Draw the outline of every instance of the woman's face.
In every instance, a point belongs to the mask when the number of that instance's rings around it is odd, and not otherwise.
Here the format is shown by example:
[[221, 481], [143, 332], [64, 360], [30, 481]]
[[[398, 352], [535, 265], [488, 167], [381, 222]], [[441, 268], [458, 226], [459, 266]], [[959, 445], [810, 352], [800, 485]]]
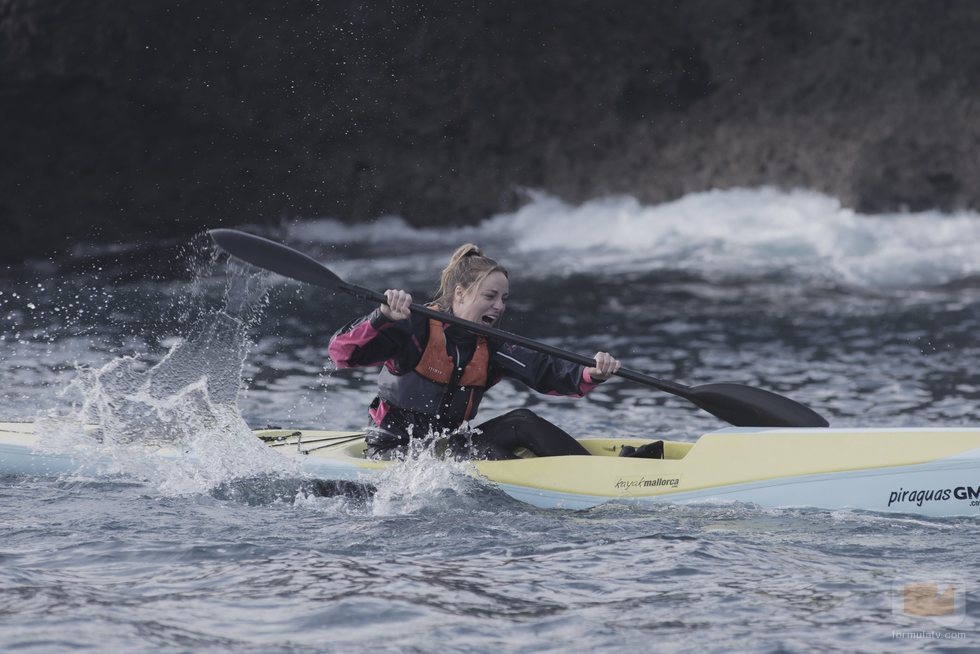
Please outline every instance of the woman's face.
[[474, 285], [466, 289], [461, 286], [457, 286], [454, 293], [453, 312], [458, 317], [475, 322], [490, 325], [496, 325], [504, 314], [506, 302], [509, 296], [509, 283], [507, 278], [503, 273], [496, 271], [487, 276], [478, 286]]

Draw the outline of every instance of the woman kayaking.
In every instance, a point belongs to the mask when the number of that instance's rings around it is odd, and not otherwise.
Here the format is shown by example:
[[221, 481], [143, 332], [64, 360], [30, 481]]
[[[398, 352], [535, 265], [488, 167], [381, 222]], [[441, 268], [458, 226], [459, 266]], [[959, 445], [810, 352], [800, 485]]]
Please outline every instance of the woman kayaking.
[[[371, 424], [366, 431], [367, 456], [374, 458], [404, 457], [411, 439], [428, 439], [448, 434], [451, 454], [460, 457], [490, 459], [516, 459], [515, 449], [524, 447], [538, 456], [587, 455], [588, 451], [566, 432], [527, 409], [516, 409], [469, 429], [468, 424], [476, 415], [484, 392], [505, 377], [520, 381], [536, 391], [546, 394], [581, 397], [619, 370], [620, 362], [605, 351], [595, 354], [595, 365], [588, 368], [511, 344], [496, 344], [456, 326], [411, 313], [412, 296], [403, 290], [388, 289], [385, 293], [387, 303], [340, 329], [331, 340], [328, 352], [338, 369], [383, 365], [378, 381], [378, 393], [369, 410]], [[469, 321], [496, 326], [504, 314], [509, 291], [508, 271], [473, 244], [459, 246], [443, 272], [433, 307]]]

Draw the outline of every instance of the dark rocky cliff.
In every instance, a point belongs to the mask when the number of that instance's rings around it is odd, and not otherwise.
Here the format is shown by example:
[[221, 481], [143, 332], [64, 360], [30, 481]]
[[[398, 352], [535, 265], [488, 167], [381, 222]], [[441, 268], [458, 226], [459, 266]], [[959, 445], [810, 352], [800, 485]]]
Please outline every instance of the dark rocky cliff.
[[541, 188], [571, 201], [624, 192], [654, 203], [704, 189], [765, 184], [821, 190], [860, 210], [980, 207], [980, 4], [971, 0], [862, 2], [834, 0], [539, 1], [513, 0], [411, 3], [234, 1], [137, 3], [121, 0], [0, 0], [0, 218], [4, 227], [0, 259], [44, 256], [77, 241], [148, 240], [193, 232], [208, 226], [271, 222], [298, 216], [366, 220], [391, 212], [419, 225], [473, 222], [520, 203], [520, 188]]

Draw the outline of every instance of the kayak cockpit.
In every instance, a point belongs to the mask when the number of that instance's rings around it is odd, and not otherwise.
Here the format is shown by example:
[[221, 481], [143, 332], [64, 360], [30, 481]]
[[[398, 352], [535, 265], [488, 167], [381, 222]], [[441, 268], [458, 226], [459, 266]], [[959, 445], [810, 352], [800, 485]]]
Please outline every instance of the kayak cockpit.
[[[590, 439], [580, 439], [579, 442], [594, 456], [607, 456], [618, 457], [623, 447], [628, 446], [636, 448], [651, 443], [652, 439], [634, 438], [626, 439], [592, 438]], [[668, 441], [664, 440], [664, 460], [676, 460], [683, 459], [695, 444], [691, 442]]]

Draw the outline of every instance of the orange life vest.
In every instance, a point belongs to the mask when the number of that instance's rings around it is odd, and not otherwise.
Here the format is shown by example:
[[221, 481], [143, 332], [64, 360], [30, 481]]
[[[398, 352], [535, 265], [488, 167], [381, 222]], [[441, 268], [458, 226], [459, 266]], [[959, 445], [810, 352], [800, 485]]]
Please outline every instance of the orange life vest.
[[[419, 375], [444, 386], [450, 384], [455, 368], [453, 358], [448, 354], [443, 323], [430, 317], [428, 339], [421, 358], [414, 370]], [[489, 361], [490, 357], [486, 339], [481, 336], [477, 336], [475, 349], [472, 357], [463, 370], [458, 382], [459, 387], [471, 387], [464, 420], [472, 417], [473, 395], [475, 388], [485, 389], [487, 385]]]

